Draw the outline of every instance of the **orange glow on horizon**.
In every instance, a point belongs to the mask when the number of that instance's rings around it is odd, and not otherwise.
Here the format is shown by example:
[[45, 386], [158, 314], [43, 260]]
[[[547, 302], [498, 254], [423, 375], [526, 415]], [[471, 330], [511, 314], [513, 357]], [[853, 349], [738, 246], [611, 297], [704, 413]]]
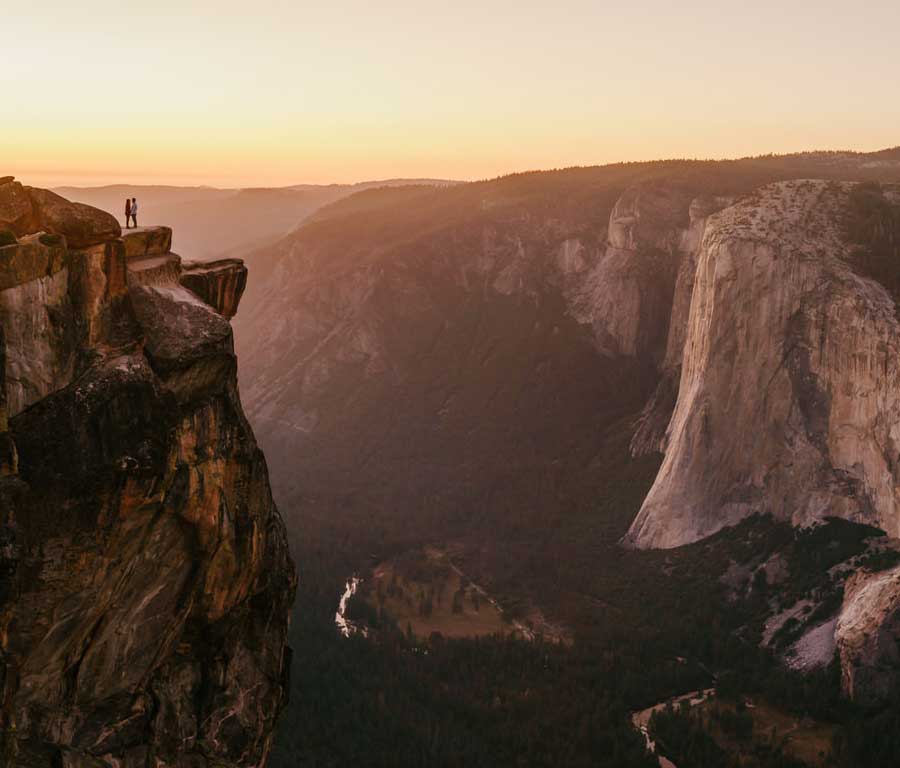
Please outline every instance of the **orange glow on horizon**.
[[633, 8], [587, 0], [555, 4], [494, 0], [428, 8], [408, 0], [372, 6], [359, 0], [327, 5], [199, 0], [187, 11], [171, 0], [129, 12], [111, 0], [87, 0], [77, 6], [55, 0], [13, 11], [4, 21], [3, 130], [0, 134], [0, 172], [38, 185], [140, 183], [272, 186], [407, 177], [479, 179], [525, 170], [673, 157], [717, 158], [812, 149], [873, 150], [900, 144], [900, 102], [892, 98], [900, 56], [891, 36], [900, 25], [900, 5], [887, 3], [864, 14], [835, 2], [756, 2], [751, 10], [738, 3], [689, 2], [676, 8], [658, 0]]

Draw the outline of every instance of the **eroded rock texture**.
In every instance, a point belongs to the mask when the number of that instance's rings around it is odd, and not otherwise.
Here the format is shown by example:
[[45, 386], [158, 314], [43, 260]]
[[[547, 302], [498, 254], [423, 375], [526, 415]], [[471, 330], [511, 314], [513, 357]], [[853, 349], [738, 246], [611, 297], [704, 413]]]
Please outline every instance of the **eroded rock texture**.
[[892, 298], [880, 284], [856, 275], [847, 262], [850, 251], [840, 228], [851, 185], [800, 180], [772, 185], [709, 219], [698, 260], [687, 330], [678, 402], [668, 430], [666, 457], [630, 533], [630, 542], [643, 547], [671, 547], [695, 541], [753, 513], [766, 513], [802, 526], [831, 515], [872, 524], [900, 536], [897, 457], [900, 453], [897, 376], [898, 326]]
[[3, 334], [0, 398], [0, 751], [8, 766], [259, 766], [265, 761], [275, 720], [284, 703], [289, 656], [285, 643], [295, 578], [282, 521], [271, 499], [265, 460], [244, 417], [237, 391], [231, 329], [226, 317], [181, 284], [180, 258], [168, 252], [172, 233], [164, 228], [137, 230], [120, 238], [100, 214], [10, 182], [0, 186], [0, 218], [17, 233], [49, 223], [54, 235], [21, 235], [18, 243], [0, 249], [0, 322]]

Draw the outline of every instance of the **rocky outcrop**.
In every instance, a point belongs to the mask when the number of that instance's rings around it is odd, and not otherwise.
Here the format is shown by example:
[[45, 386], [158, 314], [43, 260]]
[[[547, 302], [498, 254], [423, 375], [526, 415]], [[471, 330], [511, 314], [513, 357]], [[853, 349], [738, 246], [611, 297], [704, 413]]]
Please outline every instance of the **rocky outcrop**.
[[898, 414], [900, 393], [896, 386], [899, 330], [892, 299], [878, 283], [856, 276], [846, 261], [850, 251], [840, 228], [850, 188], [847, 184], [804, 181], [774, 184], [709, 219], [696, 270], [677, 406], [668, 429], [666, 457], [626, 540], [639, 547], [671, 547], [697, 540], [756, 512], [804, 526], [830, 515], [873, 524], [900, 536]]
[[878, 573], [862, 571], [855, 574], [846, 582], [844, 600], [835, 631], [835, 637], [841, 662], [842, 683], [845, 693], [863, 704], [880, 704], [894, 696], [900, 686], [900, 566]]
[[120, 236], [121, 227], [113, 216], [103, 211], [81, 203], [74, 203], [47, 190], [23, 186], [9, 177], [4, 177], [4, 183], [0, 183], [0, 229], [8, 229], [18, 236], [41, 231], [65, 236], [70, 248], [81, 248], [89, 246]]
[[32, 201], [37, 229], [65, 236], [69, 247], [75, 249], [90, 246], [121, 235], [121, 229], [116, 219], [110, 214], [84, 204], [71, 202], [49, 191], [28, 187], [27, 191]]
[[247, 270], [242, 260], [237, 259], [225, 259], [212, 262], [183, 262], [180, 283], [197, 295], [223, 317], [230, 318], [234, 316], [247, 283]]
[[[283, 525], [272, 501], [265, 462], [243, 414], [236, 387], [236, 364], [229, 321], [181, 284], [180, 258], [168, 252], [172, 233], [164, 228], [128, 232], [123, 239], [90, 211], [78, 215], [48, 194], [27, 190], [32, 212], [16, 218], [4, 212], [6, 225], [28, 228], [27, 215], [65, 236], [20, 235], [19, 243], [0, 249], [0, 324], [2, 328], [0, 417], [0, 753], [15, 766], [260, 766], [265, 760], [276, 717], [285, 700], [289, 653], [285, 642], [295, 580]], [[18, 189], [5, 200], [21, 200]]]

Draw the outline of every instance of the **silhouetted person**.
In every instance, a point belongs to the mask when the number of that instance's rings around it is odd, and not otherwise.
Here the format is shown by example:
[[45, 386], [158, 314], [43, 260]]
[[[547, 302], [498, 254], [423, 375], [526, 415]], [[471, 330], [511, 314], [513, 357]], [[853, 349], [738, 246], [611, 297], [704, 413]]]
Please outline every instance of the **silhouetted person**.
[[131, 212], [132, 208], [130, 199], [126, 198], [125, 209], [126, 224], [126, 228], [130, 228], [131, 224]]
[[134, 196], [131, 200], [131, 214], [134, 226], [136, 228], [138, 227], [137, 216], [138, 208], [138, 204]]

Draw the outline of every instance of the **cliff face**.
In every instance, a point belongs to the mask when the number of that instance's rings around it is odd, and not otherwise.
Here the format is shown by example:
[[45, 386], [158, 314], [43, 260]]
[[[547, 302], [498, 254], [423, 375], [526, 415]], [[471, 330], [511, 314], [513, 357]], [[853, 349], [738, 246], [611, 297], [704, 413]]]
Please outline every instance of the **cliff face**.
[[850, 248], [841, 231], [851, 186], [822, 182], [786, 182], [769, 187], [710, 218], [699, 255], [686, 337], [678, 402], [668, 430], [668, 445], [663, 465], [630, 532], [629, 541], [640, 547], [670, 547], [692, 542], [754, 513], [766, 513], [802, 526], [831, 515], [873, 524], [895, 536], [900, 535], [898, 508], [898, 390], [895, 384], [899, 331], [893, 301], [884, 288], [855, 274], [849, 265]]
[[[752, 514], [768, 514], [797, 526], [809, 526], [833, 516], [877, 526], [896, 539], [900, 534], [900, 389], [897, 385], [900, 331], [894, 299], [882, 285], [857, 273], [846, 226], [854, 185], [831, 182], [797, 181], [768, 186], [708, 219], [700, 246], [685, 333], [677, 402], [664, 439], [665, 460], [625, 540], [638, 547], [675, 547], [699, 540]], [[886, 700], [896, 690], [900, 640], [900, 577], [896, 569], [881, 573], [857, 572], [847, 580], [842, 610], [821, 628], [840, 655], [844, 692], [870, 705]], [[671, 338], [680, 323], [673, 313]]]
[[265, 758], [275, 719], [284, 701], [289, 660], [285, 640], [295, 581], [282, 522], [270, 496], [265, 460], [244, 417], [237, 391], [231, 328], [226, 318], [236, 309], [246, 272], [238, 261], [205, 268], [201, 286], [170, 250], [171, 230], [157, 228], [121, 233], [112, 217], [9, 182], [0, 186], [0, 227], [14, 230], [20, 240], [0, 249], [0, 317], [3, 333], [2, 477], [0, 481], [0, 736], [8, 764], [26, 766], [259, 766]]
[[[533, 575], [519, 564], [578, 557], [589, 563], [610, 531], [639, 547], [673, 547], [695, 541], [757, 512], [804, 526], [832, 515], [874, 524], [900, 536], [897, 502], [896, 323], [892, 299], [880, 285], [855, 273], [843, 223], [851, 181], [896, 179], [900, 164], [897, 150], [876, 155], [818, 154], [723, 163], [636, 165], [524, 175], [451, 189], [366, 192], [322, 211], [288, 238], [252, 256], [256, 279], [238, 325], [248, 411], [277, 465], [278, 494], [343, 534], [378, 524], [378, 542], [434, 535], [459, 536], [490, 579]], [[642, 505], [620, 491], [630, 484], [635, 499], [645, 493], [660, 453], [664, 461]], [[553, 584], [552, 601], [577, 600]]]

